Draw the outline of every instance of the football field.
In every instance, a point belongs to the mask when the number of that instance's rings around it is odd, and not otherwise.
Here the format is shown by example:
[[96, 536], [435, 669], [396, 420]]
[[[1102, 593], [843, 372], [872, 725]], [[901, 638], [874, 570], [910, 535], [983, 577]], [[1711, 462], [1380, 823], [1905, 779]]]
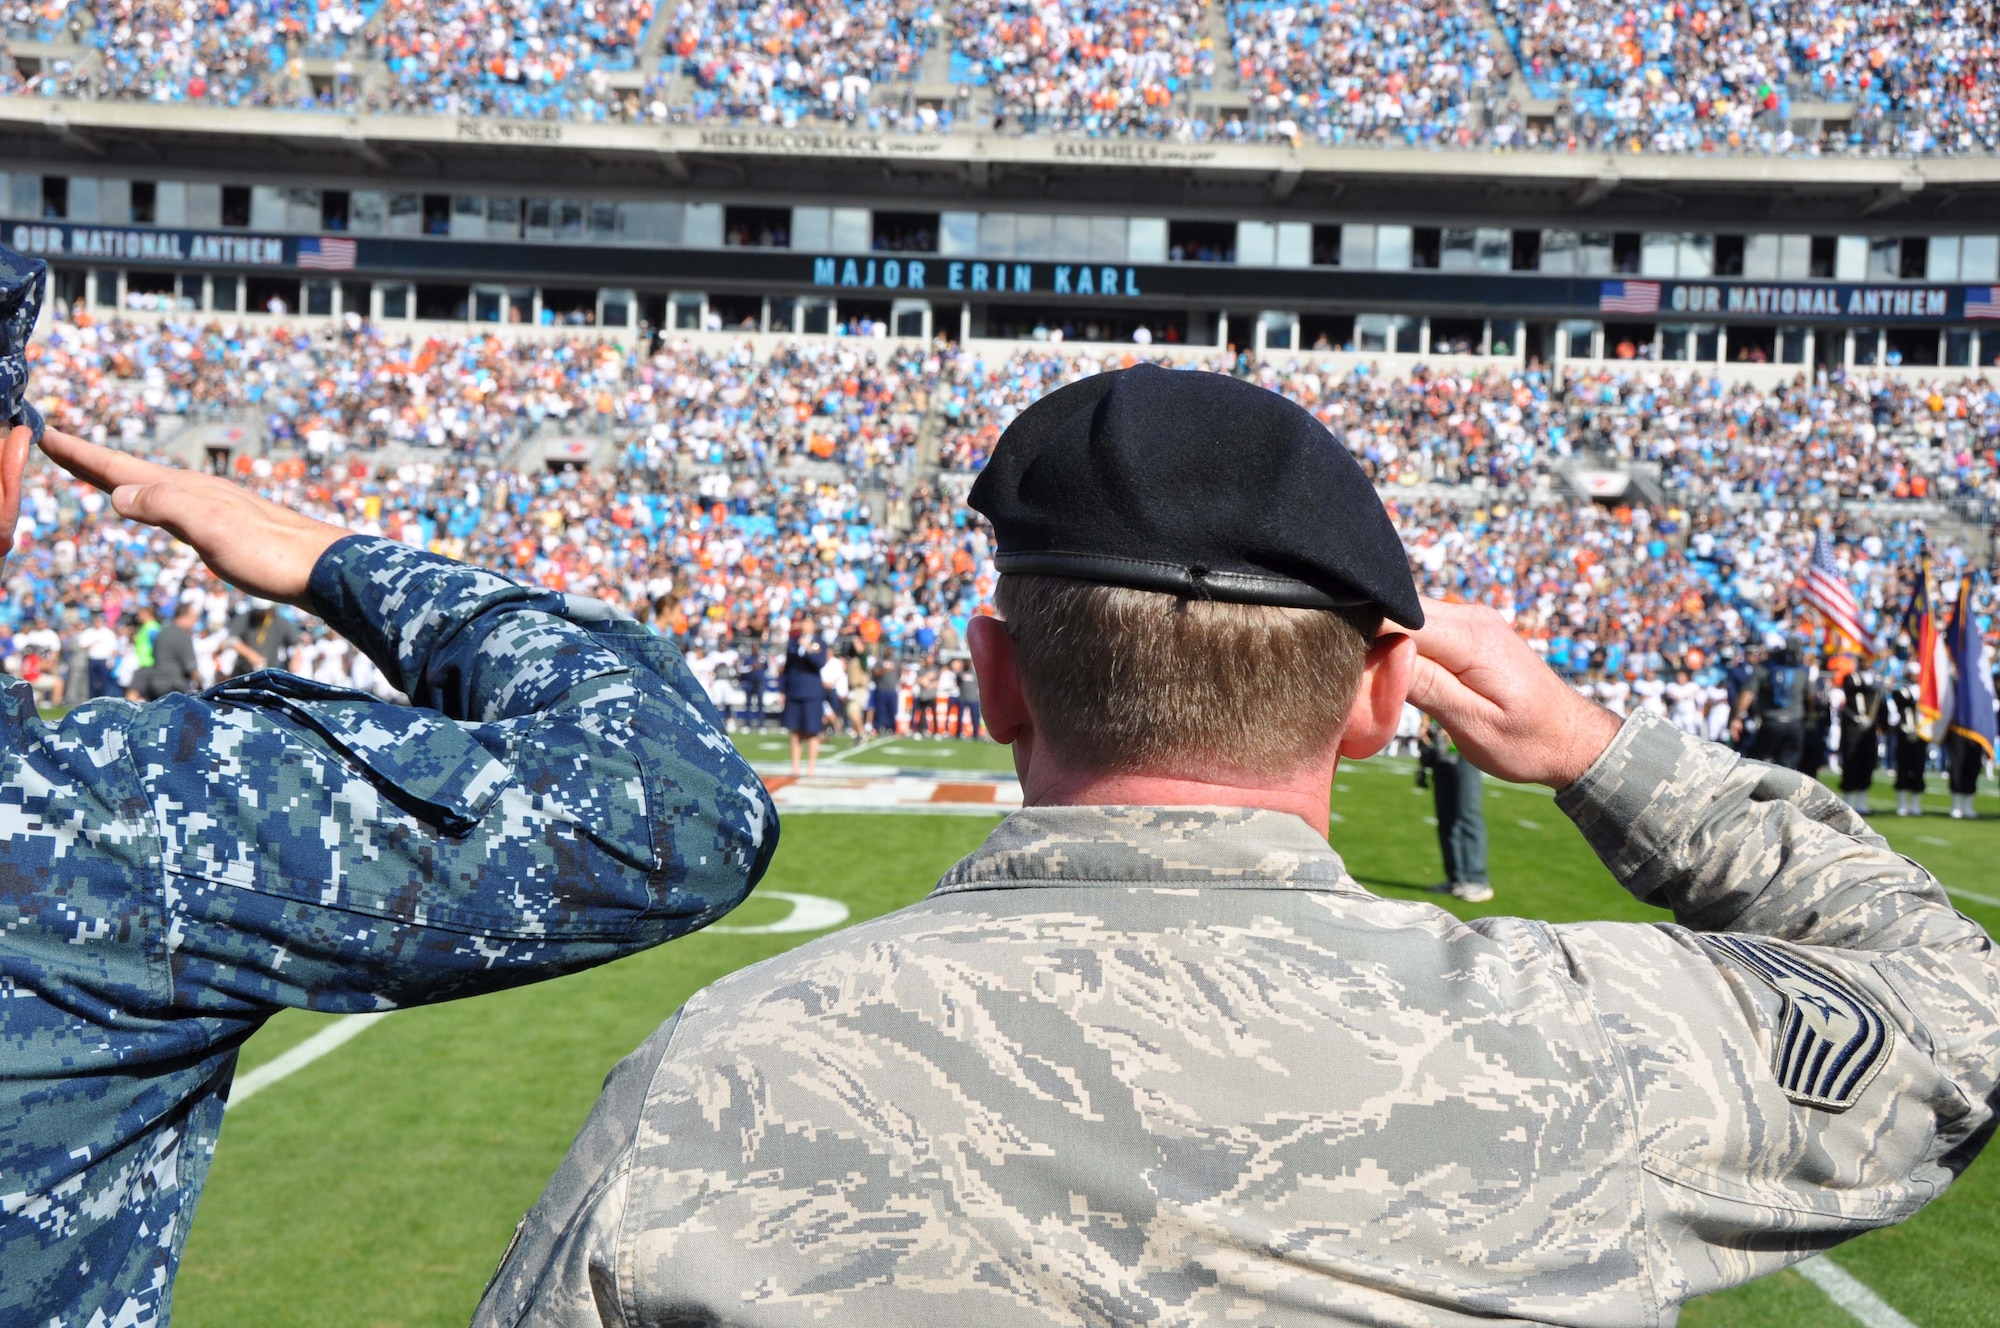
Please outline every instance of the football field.
[[[583, 974], [514, 992], [352, 1024], [299, 1012], [278, 1016], [248, 1044], [209, 1187], [193, 1227], [174, 1308], [177, 1328], [308, 1325], [348, 1328], [461, 1328], [520, 1218], [559, 1163], [609, 1068], [702, 984], [820, 934], [842, 914], [858, 921], [916, 900], [996, 823], [1009, 794], [1007, 751], [988, 744], [895, 740], [848, 750], [829, 743], [821, 780], [780, 790], [780, 800], [834, 786], [836, 793], [784, 813], [780, 851], [758, 895], [715, 929]], [[1860, 1323], [1879, 1328], [2000, 1325], [2000, 1160], [1985, 1158], [1912, 1222], [1848, 1243], [1809, 1279], [1796, 1271], [1690, 1306], [1681, 1322], [1703, 1328], [1793, 1328]], [[1487, 813], [1496, 901], [1458, 913], [1509, 912], [1555, 920], [1661, 918], [1616, 887], [1545, 791], [1488, 783]], [[1413, 788], [1413, 761], [1382, 758], [1343, 767], [1333, 797], [1333, 842], [1357, 880], [1386, 896], [1415, 898], [1442, 873], [1426, 794]], [[1962, 910], [1991, 929], [2000, 926], [2000, 821], [1954, 822], [1945, 817], [1942, 779], [1923, 819], [1874, 818], [1878, 830], [1952, 887]], [[743, 745], [774, 783], [783, 785], [781, 740], [748, 738]], [[1981, 815], [2000, 819], [2000, 798], [1982, 794]], [[1887, 784], [1877, 784], [1876, 807], [1894, 804]]]

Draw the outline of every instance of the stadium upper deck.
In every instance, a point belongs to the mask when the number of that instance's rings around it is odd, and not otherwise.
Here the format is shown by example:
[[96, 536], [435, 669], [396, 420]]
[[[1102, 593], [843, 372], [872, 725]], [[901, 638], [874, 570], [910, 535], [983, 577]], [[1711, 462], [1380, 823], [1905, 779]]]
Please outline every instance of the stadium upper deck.
[[[218, 11], [165, 0], [44, 0], [0, 6], [21, 81], [0, 103], [0, 241], [51, 259], [61, 300], [97, 309], [262, 312], [454, 323], [515, 322], [1071, 340], [1424, 355], [1967, 368], [2000, 363], [2000, 153], [1862, 151], [1818, 136], [1819, 156], [1762, 154], [1755, 133], [1676, 153], [1656, 142], [1537, 130], [1599, 93], [1659, 101], [1698, 82], [1717, 126], [1742, 110], [1747, 79], [1788, 89], [1749, 123], [1824, 124], [1838, 95], [1850, 116], [1877, 94], [1916, 98], [1948, 67], [1967, 113], [1983, 117], [1993, 54], [1986, 9], [1955, 8], [1919, 30], [1904, 7], [1857, 27], [1852, 4], [1824, 17], [1795, 1], [1765, 37], [1697, 3], [1663, 36], [1654, 10], [1444, 7], [1419, 0], [1322, 0], [1314, 6], [1139, 0], [1093, 5], [857, 0], [650, 6], [643, 0], [331, 3], [261, 0]], [[1511, 139], [1487, 113], [1497, 86], [1532, 113]], [[1823, 17], [1827, 46], [1801, 36]]]
[[1922, 0], [1767, 0], [1754, 11], [1710, 0], [1633, 4], [1594, 0], [1310, 0], [758, 0], [582, 0], [12, 0], [0, 8], [13, 59], [0, 62], [0, 87], [29, 95], [314, 110], [473, 114], [642, 123], [737, 121], [789, 127], [812, 121], [931, 134], [972, 126], [1010, 132], [1214, 140], [1669, 152], [1988, 154], [2000, 145], [1995, 5]]

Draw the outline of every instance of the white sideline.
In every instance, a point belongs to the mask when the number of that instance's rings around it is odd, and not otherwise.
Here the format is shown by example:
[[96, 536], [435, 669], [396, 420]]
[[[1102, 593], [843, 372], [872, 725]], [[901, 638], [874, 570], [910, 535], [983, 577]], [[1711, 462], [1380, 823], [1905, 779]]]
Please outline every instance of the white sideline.
[[233, 1109], [257, 1093], [342, 1046], [391, 1013], [386, 1011], [350, 1015], [335, 1021], [304, 1041], [237, 1079], [230, 1092], [228, 1107]]
[[1946, 885], [1944, 888], [1949, 895], [1987, 906], [2000, 908], [2000, 897]]
[[736, 935], [778, 934], [826, 930], [845, 924], [850, 914], [847, 905], [840, 901], [816, 895], [762, 889], [751, 897], [780, 900], [791, 905], [791, 911], [783, 918], [771, 923], [752, 925], [712, 925], [706, 929], [708, 933]]
[[1796, 1270], [1835, 1303], [1867, 1328], [1916, 1328], [1913, 1322], [1896, 1310], [1865, 1284], [1825, 1256], [1816, 1256], [1796, 1265]]
[[896, 740], [900, 735], [889, 734], [877, 736], [863, 741], [826, 757], [822, 764], [832, 764], [841, 762], [857, 754]]

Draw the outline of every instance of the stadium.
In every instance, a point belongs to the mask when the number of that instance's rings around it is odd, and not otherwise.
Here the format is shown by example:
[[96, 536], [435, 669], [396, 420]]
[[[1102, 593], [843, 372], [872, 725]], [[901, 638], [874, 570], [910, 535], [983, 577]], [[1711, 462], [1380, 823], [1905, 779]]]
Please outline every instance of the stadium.
[[[676, 642], [778, 803], [784, 847], [743, 909], [687, 940], [543, 986], [385, 1017], [282, 1013], [249, 1043], [173, 1304], [176, 1324], [459, 1325], [615, 1063], [700, 986], [798, 943], [918, 900], [1022, 798], [1011, 761], [958, 698], [966, 625], [994, 591], [990, 534], [961, 501], [1007, 424], [1063, 382], [1147, 360], [1238, 375], [1299, 401], [1349, 449], [1388, 504], [1424, 594], [1495, 606], [1551, 665], [1589, 694], [1724, 739], [1742, 662], [1768, 642], [1806, 638], [1833, 698], [1850, 669], [1899, 682], [1919, 598], [1953, 604], [1992, 643], [2000, 488], [2000, 23], [1990, 6], [1360, 0], [708, 3], [411, 0], [25, 1], [0, 6], [0, 244], [49, 264], [49, 297], [30, 357], [30, 395], [55, 428], [233, 476], [288, 507], [615, 604]], [[115, 520], [99, 493], [36, 468], [0, 617], [0, 656], [51, 711], [130, 685], [136, 607], [197, 602], [202, 682], [222, 676], [240, 598], [170, 537]], [[1915, 1220], [1687, 1310], [1690, 1325], [2000, 1325], [1992, 1245], [2000, 1172], [1985, 1160]], [[1487, 792], [1496, 902], [1446, 908], [1562, 921], [1667, 917], [1631, 900], [1542, 790], [1493, 782]], [[1419, 899], [1440, 874], [1435, 822], [1403, 751], [1341, 767], [1331, 839], [1370, 890]], [[792, 625], [823, 631], [888, 703], [843, 734], [838, 707], [815, 773], [795, 769], [763, 682]], [[1982, 926], [2000, 925], [1999, 808], [1988, 762], [1970, 820], [1944, 816], [1940, 773], [1923, 817], [1874, 821]], [[325, 683], [383, 689], [360, 652], [307, 621], [291, 666]], [[1872, 650], [1858, 650], [1806, 588], [1821, 543]], [[1831, 701], [1818, 722], [1837, 755], [1840, 714]]]

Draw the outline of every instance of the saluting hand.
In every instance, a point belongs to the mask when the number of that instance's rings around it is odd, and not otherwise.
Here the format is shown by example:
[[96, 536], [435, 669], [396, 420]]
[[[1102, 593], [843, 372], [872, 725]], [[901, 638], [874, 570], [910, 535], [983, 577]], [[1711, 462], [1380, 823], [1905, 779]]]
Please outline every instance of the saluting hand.
[[1621, 722], [1615, 714], [1585, 698], [1560, 679], [1496, 611], [1483, 607], [1453, 604], [1427, 598], [1423, 602], [1426, 626], [1412, 634], [1418, 651], [1408, 700], [1441, 723], [1463, 753], [1482, 771], [1510, 781], [1564, 787], [1581, 776], [1613, 740]]
[[114, 449], [99, 446], [50, 428], [45, 433], [41, 449], [61, 468], [109, 493], [112, 507], [120, 516], [165, 529], [194, 548], [207, 566], [226, 581], [249, 594], [304, 607], [312, 568], [327, 548], [351, 532], [302, 515], [257, 496], [227, 479], [145, 461]]

